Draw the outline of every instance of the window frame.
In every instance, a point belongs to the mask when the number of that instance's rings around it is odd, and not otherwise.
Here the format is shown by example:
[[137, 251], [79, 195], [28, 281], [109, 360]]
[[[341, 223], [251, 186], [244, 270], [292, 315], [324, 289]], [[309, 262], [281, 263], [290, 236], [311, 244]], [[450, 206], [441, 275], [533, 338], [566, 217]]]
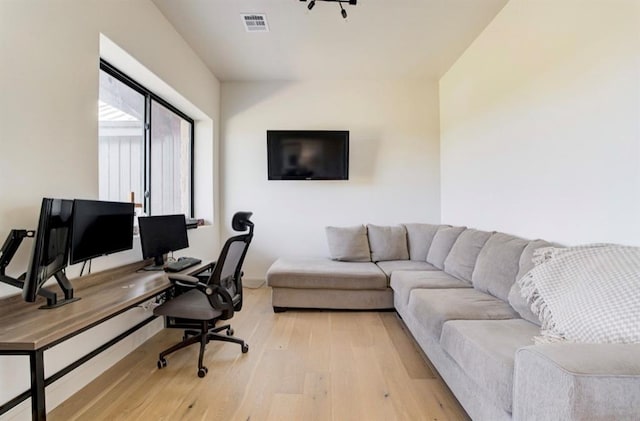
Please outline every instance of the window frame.
[[144, 96], [145, 100], [144, 120], [144, 185], [143, 209], [146, 215], [153, 215], [151, 207], [151, 196], [153, 193], [151, 189], [151, 148], [152, 150], [151, 135], [152, 128], [151, 121], [151, 104], [153, 100], [186, 121], [191, 125], [190, 142], [190, 155], [189, 159], [190, 165], [190, 186], [189, 188], [190, 192], [189, 208], [187, 217], [194, 218], [195, 191], [194, 164], [195, 130], [195, 121], [186, 114], [111, 64], [102, 58], [100, 58], [99, 70], [103, 71], [129, 87]]

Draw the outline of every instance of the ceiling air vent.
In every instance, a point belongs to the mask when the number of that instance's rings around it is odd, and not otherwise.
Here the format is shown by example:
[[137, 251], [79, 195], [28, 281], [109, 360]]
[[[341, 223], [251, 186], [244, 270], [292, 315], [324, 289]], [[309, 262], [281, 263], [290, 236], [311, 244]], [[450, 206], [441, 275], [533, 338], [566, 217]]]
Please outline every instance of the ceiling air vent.
[[269, 32], [265, 14], [241, 14], [242, 20], [244, 24], [246, 32]]

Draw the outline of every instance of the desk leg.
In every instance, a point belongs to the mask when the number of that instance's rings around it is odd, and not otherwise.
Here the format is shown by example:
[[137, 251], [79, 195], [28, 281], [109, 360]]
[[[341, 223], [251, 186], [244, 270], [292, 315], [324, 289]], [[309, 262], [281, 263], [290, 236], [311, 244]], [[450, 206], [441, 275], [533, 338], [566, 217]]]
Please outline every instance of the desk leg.
[[31, 388], [32, 418], [34, 420], [40, 421], [46, 420], [45, 393], [44, 365], [43, 350], [37, 350], [30, 353]]

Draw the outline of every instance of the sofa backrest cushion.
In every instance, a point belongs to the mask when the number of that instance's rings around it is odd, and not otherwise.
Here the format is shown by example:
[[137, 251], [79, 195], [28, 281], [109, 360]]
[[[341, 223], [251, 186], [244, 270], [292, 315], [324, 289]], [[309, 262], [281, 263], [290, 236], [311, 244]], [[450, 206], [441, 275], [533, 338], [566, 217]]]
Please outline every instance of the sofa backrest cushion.
[[516, 277], [517, 280], [521, 279], [522, 277], [534, 267], [533, 258], [533, 254], [536, 249], [544, 247], [551, 247], [556, 245], [544, 240], [538, 239], [529, 242], [523, 251], [520, 258], [519, 263], [519, 270]]
[[428, 251], [426, 261], [441, 270], [444, 269], [444, 262], [452, 247], [458, 237], [467, 227], [461, 227], [441, 226], [434, 236], [431, 246]]
[[407, 232], [407, 241], [409, 252], [409, 259], [417, 261], [426, 261], [427, 254], [437, 231], [440, 226], [438, 225], [419, 223], [410, 223], [408, 224], [403, 224]]
[[327, 237], [330, 254], [333, 260], [360, 262], [370, 262], [371, 258], [366, 226], [361, 225], [350, 227], [339, 227], [327, 226], [325, 230]]
[[550, 247], [554, 245], [544, 240], [537, 239], [529, 242], [524, 249], [519, 260], [519, 270], [516, 277], [516, 281], [511, 288], [508, 295], [509, 304], [517, 311], [522, 318], [540, 326], [541, 323], [537, 315], [533, 313], [528, 302], [522, 296], [520, 286], [517, 281], [521, 279], [526, 273], [534, 267], [534, 264], [532, 260], [534, 251], [539, 248], [544, 247]]
[[476, 263], [472, 276], [472, 281], [474, 288], [492, 295], [505, 301], [508, 301], [508, 295], [511, 288], [516, 279], [519, 268], [520, 257], [524, 249], [527, 244], [526, 240], [502, 233], [495, 233], [488, 240], [479, 254]]
[[476, 260], [482, 248], [493, 233], [489, 232], [472, 229], [466, 229], [457, 238], [444, 262], [444, 271], [449, 274], [463, 280], [471, 281], [472, 274], [476, 263]]
[[381, 261], [398, 260], [409, 260], [406, 230], [404, 226], [380, 226], [369, 224], [367, 226], [369, 246], [371, 253], [371, 260], [375, 262]]

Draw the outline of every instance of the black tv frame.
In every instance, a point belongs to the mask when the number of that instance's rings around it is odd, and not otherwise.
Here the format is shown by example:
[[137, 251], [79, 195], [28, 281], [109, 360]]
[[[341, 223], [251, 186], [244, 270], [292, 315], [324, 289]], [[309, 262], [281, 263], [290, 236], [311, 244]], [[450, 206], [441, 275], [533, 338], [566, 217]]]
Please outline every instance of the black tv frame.
[[[349, 142], [350, 132], [347, 130], [267, 130], [267, 152], [268, 180], [349, 180]], [[274, 152], [275, 142], [279, 142], [283, 137], [293, 137], [295, 136], [313, 138], [328, 138], [343, 137], [344, 141], [342, 151], [343, 172], [340, 176], [334, 177], [329, 177], [310, 175], [278, 175], [274, 174], [275, 171], [272, 153]]]

